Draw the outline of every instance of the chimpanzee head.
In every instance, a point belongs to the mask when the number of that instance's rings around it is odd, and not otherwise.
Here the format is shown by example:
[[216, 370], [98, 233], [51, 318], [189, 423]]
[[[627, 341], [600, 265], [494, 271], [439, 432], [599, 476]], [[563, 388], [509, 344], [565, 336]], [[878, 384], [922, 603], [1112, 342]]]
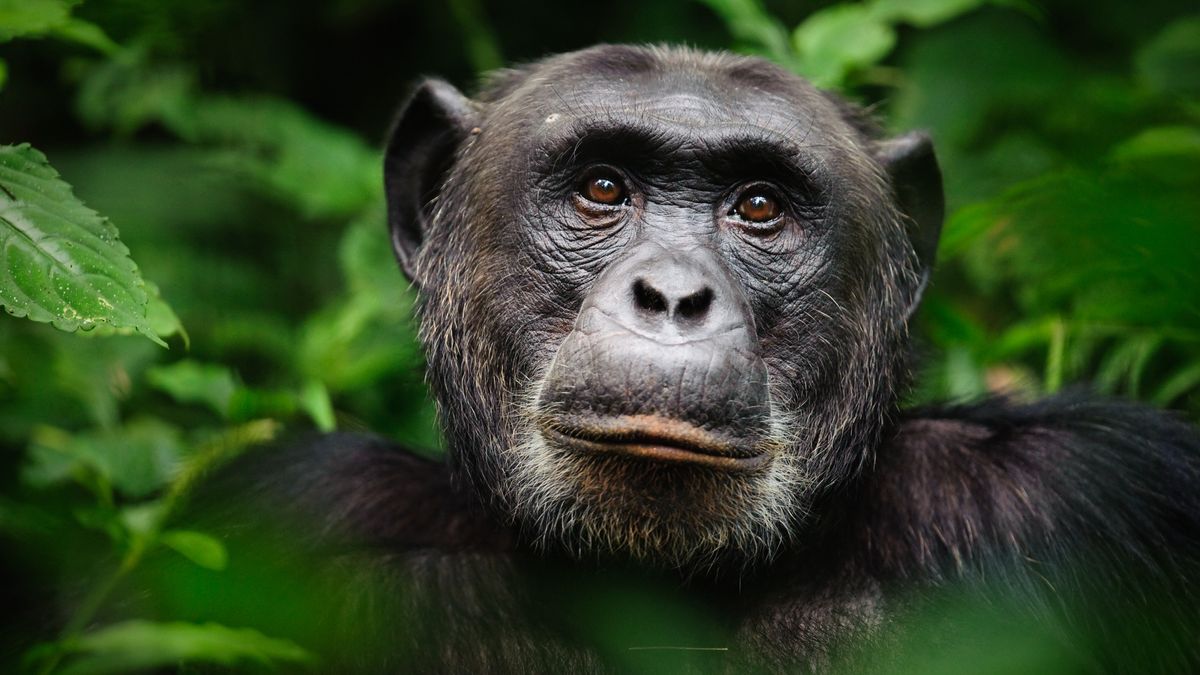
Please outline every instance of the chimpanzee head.
[[536, 539], [578, 553], [612, 553], [662, 565], [683, 567], [760, 559], [795, 535], [816, 495], [851, 477], [870, 459], [903, 382], [907, 326], [932, 264], [942, 217], [941, 178], [928, 138], [917, 134], [884, 141], [860, 110], [763, 60], [675, 48], [600, 46], [494, 74], [475, 100], [438, 80], [424, 81], [403, 108], [388, 144], [385, 168], [392, 242], [402, 267], [421, 292], [421, 336], [456, 476]]

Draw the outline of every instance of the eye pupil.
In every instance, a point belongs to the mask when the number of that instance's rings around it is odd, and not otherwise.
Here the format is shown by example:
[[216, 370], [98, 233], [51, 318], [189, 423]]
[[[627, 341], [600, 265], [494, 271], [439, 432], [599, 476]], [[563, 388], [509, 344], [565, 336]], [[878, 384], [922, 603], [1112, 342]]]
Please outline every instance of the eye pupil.
[[779, 217], [780, 209], [776, 200], [764, 194], [759, 193], [747, 196], [738, 203], [736, 210], [739, 216], [748, 221], [755, 222], [766, 222]]
[[622, 186], [618, 181], [606, 176], [598, 176], [586, 181], [582, 195], [591, 201], [608, 205], [618, 204], [624, 198], [624, 191]]

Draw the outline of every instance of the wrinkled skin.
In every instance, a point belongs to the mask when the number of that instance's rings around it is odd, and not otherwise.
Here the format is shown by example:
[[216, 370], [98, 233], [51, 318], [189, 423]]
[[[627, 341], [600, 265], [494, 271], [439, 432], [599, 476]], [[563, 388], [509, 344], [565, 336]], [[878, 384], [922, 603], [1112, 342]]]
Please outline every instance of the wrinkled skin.
[[[230, 469], [195, 509], [209, 519], [195, 527], [288, 552], [267, 557], [268, 577], [299, 578], [263, 609], [236, 605], [223, 614], [193, 613], [314, 644], [329, 672], [700, 672], [894, 671], [907, 654], [936, 647], [985, 666], [1001, 655], [1018, 673], [1046, 669], [1196, 672], [1200, 629], [1200, 441], [1194, 428], [1159, 411], [1072, 394], [1022, 406], [998, 399], [970, 405], [901, 411], [909, 321], [930, 273], [942, 218], [941, 178], [928, 138], [918, 133], [886, 140], [859, 110], [760, 60], [680, 49], [601, 46], [495, 74], [473, 100], [437, 79], [422, 83], [402, 110], [386, 150], [385, 172], [392, 242], [403, 270], [420, 291], [421, 333], [450, 461], [431, 461], [371, 436], [336, 434], [258, 454]], [[933, 625], [924, 610], [952, 588], [998, 622], [983, 635], [966, 632], [952, 613]], [[260, 578], [234, 555], [224, 578], [248, 585]], [[311, 616], [312, 634], [278, 616]]]
[[[412, 162], [432, 125], [451, 139], [422, 161], [435, 168], [438, 153], [456, 156], [441, 190], [417, 189], [432, 205], [393, 202], [393, 227], [400, 259], [423, 293], [424, 339], [454, 463], [475, 488], [539, 536], [583, 552], [602, 551], [682, 567], [769, 557], [798, 525], [818, 490], [846, 479], [869, 460], [901, 376], [905, 321], [924, 271], [910, 235], [926, 250], [940, 228], [940, 178], [926, 138], [915, 136], [892, 143], [875, 141], [845, 117], [844, 106], [800, 80], [758, 61], [665, 51], [598, 49], [550, 59], [535, 72], [502, 74], [475, 105], [442, 83], [430, 82], [418, 92], [392, 137], [391, 156]], [[770, 226], [746, 221], [733, 211], [744, 193], [763, 185], [782, 212]], [[578, 189], [598, 169], [623, 186], [624, 199], [616, 206], [589, 204]], [[919, 224], [897, 208], [894, 181], [903, 182], [934, 216]], [[392, 188], [428, 172], [392, 170]], [[703, 300], [690, 318], [675, 305]]]

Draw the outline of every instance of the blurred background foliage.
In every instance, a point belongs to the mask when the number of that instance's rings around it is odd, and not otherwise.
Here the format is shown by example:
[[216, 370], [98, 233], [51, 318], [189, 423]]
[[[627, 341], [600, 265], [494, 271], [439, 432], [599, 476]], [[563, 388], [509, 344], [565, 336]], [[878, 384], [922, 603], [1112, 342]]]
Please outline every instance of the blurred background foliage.
[[[395, 266], [384, 228], [379, 147], [392, 114], [416, 76], [436, 73], [468, 89], [482, 70], [605, 41], [667, 41], [760, 54], [870, 107], [891, 130], [929, 129], [938, 144], [949, 206], [937, 273], [916, 324], [921, 360], [910, 402], [969, 400], [994, 391], [1025, 399], [1075, 385], [1200, 415], [1200, 10], [1176, 0], [871, 0], [860, 2], [725, 0], [628, 0], [547, 7], [533, 0], [428, 2], [235, 0], [0, 0], [0, 145], [0, 303], [12, 316], [0, 316], [0, 571], [10, 582], [0, 592], [0, 607], [35, 607], [26, 621], [0, 636], [0, 663], [46, 671], [110, 672], [180, 663], [298, 664], [314, 658], [305, 646], [243, 626], [181, 621], [167, 611], [124, 614], [121, 621], [98, 621], [146, 555], [167, 552], [207, 572], [225, 568], [231, 552], [204, 532], [173, 529], [172, 515], [209, 469], [286, 430], [371, 430], [433, 455], [439, 446], [410, 315], [414, 297]], [[911, 672], [948, 668], [932, 655]], [[45, 591], [72, 599], [46, 609]]]

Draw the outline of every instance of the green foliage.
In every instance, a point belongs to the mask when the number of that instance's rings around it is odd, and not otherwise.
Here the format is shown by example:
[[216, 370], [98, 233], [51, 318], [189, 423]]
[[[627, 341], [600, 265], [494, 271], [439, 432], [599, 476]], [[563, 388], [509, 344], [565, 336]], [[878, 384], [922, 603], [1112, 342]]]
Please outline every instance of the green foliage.
[[704, 0], [728, 22], [731, 33], [751, 51], [770, 57], [824, 87], [843, 87], [851, 83], [852, 77], [862, 75], [889, 55], [897, 43], [898, 26], [905, 23], [927, 29], [987, 4], [989, 0], [874, 0], [867, 2], [835, 4], [813, 13], [797, 26], [789, 40], [781, 24], [769, 15], [759, 0]]
[[0, 248], [4, 273], [0, 280], [0, 304], [11, 314], [49, 323], [64, 331], [88, 330], [102, 324], [131, 329], [163, 345], [147, 318], [148, 295], [136, 266], [130, 258], [113, 225], [77, 200], [42, 154], [25, 144], [16, 146], [0, 146]]
[[182, 67], [147, 64], [143, 55], [132, 53], [99, 65], [87, 75], [79, 94], [78, 111], [85, 122], [94, 126], [112, 128], [117, 134], [128, 135], [151, 123], [159, 123], [189, 143], [212, 149], [211, 159], [219, 169], [231, 171], [257, 182], [262, 190], [299, 210], [306, 218], [326, 218], [353, 215], [381, 196], [381, 166], [375, 152], [353, 133], [322, 123], [289, 102], [267, 97], [229, 97], [198, 92], [193, 75]]
[[64, 24], [69, 20], [71, 7], [74, 3], [61, 0], [3, 0], [0, 4], [0, 40], [8, 40], [15, 37], [43, 35]]
[[[321, 613], [321, 597], [300, 611], [279, 609], [261, 626], [212, 623], [179, 598], [210, 598], [227, 584], [252, 605], [299, 578], [276, 579], [273, 551], [246, 551], [177, 521], [180, 507], [213, 469], [288, 430], [372, 429], [436, 456], [440, 447], [412, 319], [416, 296], [396, 270], [386, 232], [378, 146], [388, 111], [359, 117], [360, 108], [387, 108], [400, 98], [399, 82], [425, 72], [475, 71], [500, 65], [502, 51], [519, 60], [583, 44], [553, 41], [520, 3], [486, 15], [476, 0], [455, 0], [415, 44], [430, 44], [420, 64], [406, 62], [392, 34], [382, 43], [372, 28], [386, 4], [359, 0], [298, 8], [233, 2], [0, 0], [0, 118], [18, 137], [51, 152], [54, 168], [30, 145], [0, 145], [0, 304], [17, 318], [0, 316], [0, 457], [12, 469], [0, 488], [0, 537], [43, 572], [83, 590], [57, 638], [28, 652], [25, 666], [39, 671], [124, 672], [194, 663], [293, 668], [313, 661], [302, 647], [274, 636], [319, 635], [321, 626], [278, 631]], [[759, 54], [871, 106], [891, 129], [927, 128], [934, 136], [946, 178], [948, 214], [935, 276], [915, 328], [927, 351], [912, 401], [967, 400], [998, 391], [1028, 398], [1079, 384], [1200, 415], [1200, 14], [1164, 0], [1101, 4], [1085, 13], [1067, 3], [971, 0], [870, 0], [820, 4], [807, 14], [769, 0], [661, 0], [652, 13], [673, 25], [646, 25], [630, 14], [575, 27], [591, 41], [683, 35], [718, 45], [704, 21], [720, 21], [736, 48]], [[579, 600], [591, 609], [579, 625], [631, 668], [639, 663], [620, 619], [630, 610], [698, 631], [705, 619], [689, 609], [613, 595]], [[998, 651], [993, 671], [1065, 667], [1054, 645], [1024, 644], [951, 601], [917, 624], [915, 642], [931, 641], [945, 621], [959, 621]], [[953, 671], [954, 651], [882, 655], [887, 671]], [[234, 568], [258, 554], [266, 557], [255, 585], [238, 587]], [[170, 561], [181, 570], [157, 580], [145, 561]], [[19, 648], [53, 637], [22, 626]], [[446, 42], [443, 28], [456, 30], [462, 42]]]
[[98, 26], [72, 16], [70, 11], [82, 0], [0, 0], [0, 43], [19, 37], [39, 37], [48, 36], [78, 43], [108, 53], [115, 52], [118, 48]]
[[167, 667], [183, 662], [213, 663], [228, 666], [280, 663], [305, 664], [312, 662], [312, 657], [303, 649], [291, 642], [267, 637], [252, 629], [235, 629], [213, 623], [193, 624], [179, 622], [161, 623], [133, 620], [106, 627], [65, 642], [59, 646], [60, 653], [74, 656], [59, 672], [73, 674], [127, 673], [136, 670]]

